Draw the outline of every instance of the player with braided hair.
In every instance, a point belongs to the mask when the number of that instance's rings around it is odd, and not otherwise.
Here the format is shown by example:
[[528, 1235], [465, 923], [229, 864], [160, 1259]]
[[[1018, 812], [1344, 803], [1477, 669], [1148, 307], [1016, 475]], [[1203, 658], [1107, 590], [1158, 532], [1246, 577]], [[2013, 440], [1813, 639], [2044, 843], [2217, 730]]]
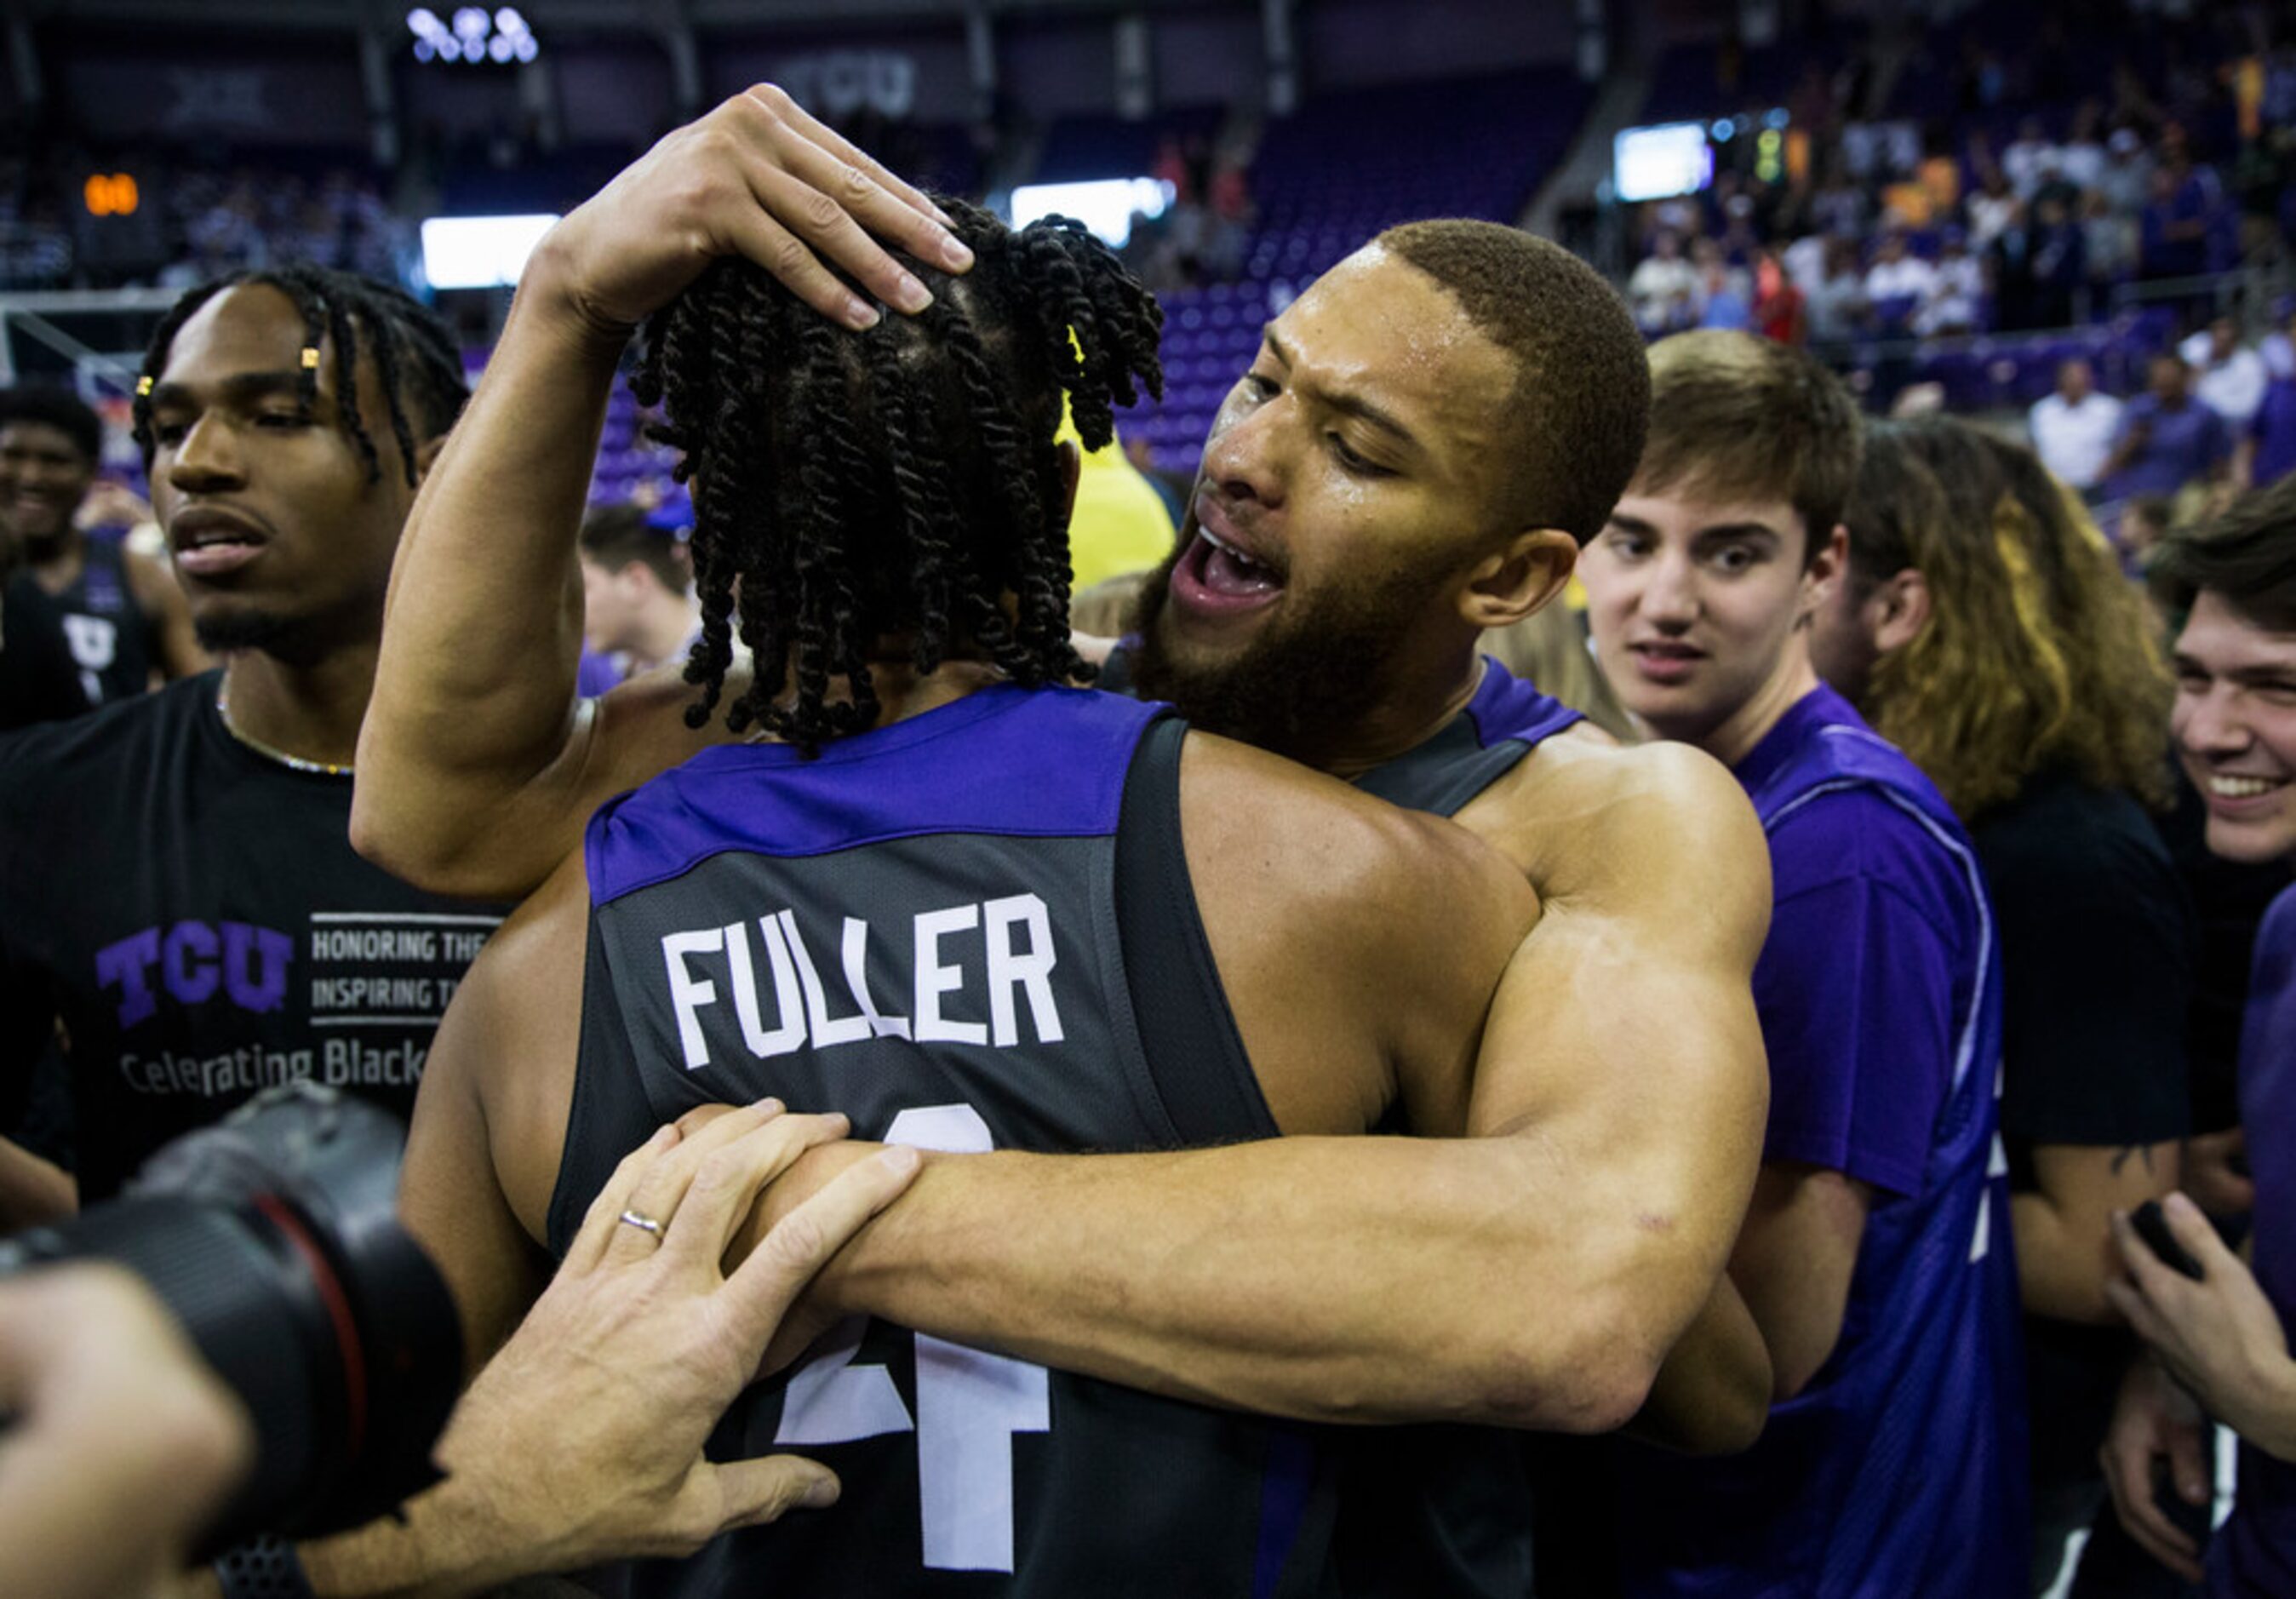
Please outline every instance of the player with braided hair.
[[[1051, 439], [1065, 396], [1088, 447], [1112, 437], [1112, 406], [1160, 389], [1158, 308], [1103, 244], [1076, 223], [1050, 218], [1013, 234], [977, 208], [947, 198], [939, 202], [975, 252], [976, 265], [960, 279], [913, 261], [937, 297], [917, 321], [893, 317], [846, 337], [746, 259], [722, 259], [652, 321], [634, 387], [642, 403], [668, 406], [656, 436], [683, 452], [676, 475], [697, 485], [692, 553], [703, 595], [704, 636], [686, 674], [703, 692], [686, 719], [699, 727], [720, 700], [735, 630], [758, 665], [746, 690], [726, 711], [730, 731], [757, 727], [805, 747], [873, 725], [879, 707], [866, 655], [881, 636], [906, 636], [914, 669], [929, 673], [955, 646], [975, 652], [1027, 687], [1090, 676], [1070, 644], [1064, 468]], [[1048, 403], [1023, 415], [998, 362]], [[988, 470], [958, 476], [946, 466], [978, 442]], [[849, 699], [827, 699], [832, 679], [846, 685]]]
[[[400, 583], [455, 566], [497, 586], [579, 502], [616, 358], [641, 319], [662, 311], [647, 358], [711, 536], [703, 688], [737, 628], [758, 657], [758, 687], [684, 736], [695, 754], [597, 811], [582, 841], [472, 970], [430, 1061], [408, 1153], [403, 1212], [457, 1289], [472, 1350], [491, 1349], [523, 1309], [534, 1245], [562, 1250], [611, 1163], [660, 1119], [766, 1097], [846, 1116], [857, 1133], [947, 1150], [871, 1230], [872, 1247], [933, 1251], [956, 1216], [1021, 1245], [976, 1271], [836, 1275], [721, 1430], [721, 1453], [816, 1452], [843, 1480], [843, 1510], [756, 1537], [684, 1518], [657, 1545], [700, 1557], [635, 1574], [640, 1590], [1001, 1593], [1519, 1592], [1528, 1573], [1511, 1427], [1607, 1430], [1638, 1410], [1661, 1359], [1713, 1291], [1722, 1250], [1706, 1233], [1655, 1312], [1626, 1317], [1583, 1258], [1677, 1226], [1677, 1199], [1574, 1168], [1595, 1235], [1550, 1223], [1554, 1074], [1582, 1058], [1573, 997], [1502, 988], [1535, 906], [1522, 871], [1464, 832], [1257, 750], [1192, 732], [1150, 702], [1072, 689], [1058, 537], [1076, 457], [1054, 431], [1065, 393], [1088, 440], [1154, 368], [1148, 301], [1073, 231], [953, 214], [972, 268], [951, 280], [904, 244], [891, 257], [921, 292], [835, 324], [799, 312], [784, 255], [734, 240], [761, 209], [750, 108], [666, 144], [564, 222], [535, 254], [487, 378], [426, 488]], [[1729, 1170], [1755, 1120], [1736, 1077], [1709, 1103], [1728, 1129], [1704, 1199], [1751, 1174]], [[869, 1151], [857, 1142], [814, 1151], [761, 1201], [759, 1220]], [[616, 1252], [643, 1251], [683, 1192], [641, 1185]], [[1370, 1435], [1331, 1422], [1486, 1423]], [[520, 554], [473, 560], [478, 526]]]
[[185, 293], [161, 320], [151, 339], [133, 406], [135, 439], [148, 454], [153, 447], [151, 390], [163, 370], [178, 331], [215, 296], [242, 284], [265, 284], [288, 297], [303, 323], [304, 341], [298, 370], [297, 395], [307, 410], [318, 403], [320, 349], [332, 348], [340, 424], [365, 463], [371, 483], [382, 474], [381, 459], [366, 425], [357, 379], [362, 327], [366, 330], [405, 481], [410, 489], [417, 484], [418, 442], [443, 435], [461, 409], [468, 387], [459, 350], [448, 328], [434, 315], [396, 287], [349, 273], [299, 262], [276, 267], [243, 271], [211, 281]]
[[[336, 1084], [406, 1115], [444, 997], [499, 912], [418, 890], [367, 863], [348, 847], [351, 759], [372, 681], [391, 556], [422, 475], [464, 398], [461, 358], [445, 325], [396, 291], [340, 273], [292, 266], [194, 288], [162, 319], [134, 403], [153, 499], [199, 641], [227, 663], [70, 724], [26, 732], [0, 763], [0, 831], [23, 846], [0, 853], [0, 1076], [20, 1066], [63, 1025], [73, 1085], [80, 1200], [106, 1198], [162, 1143], [225, 1115], [259, 1088], [296, 1075]], [[456, 939], [401, 937], [410, 930], [443, 926]], [[326, 928], [358, 929], [338, 949], [322, 936]]]

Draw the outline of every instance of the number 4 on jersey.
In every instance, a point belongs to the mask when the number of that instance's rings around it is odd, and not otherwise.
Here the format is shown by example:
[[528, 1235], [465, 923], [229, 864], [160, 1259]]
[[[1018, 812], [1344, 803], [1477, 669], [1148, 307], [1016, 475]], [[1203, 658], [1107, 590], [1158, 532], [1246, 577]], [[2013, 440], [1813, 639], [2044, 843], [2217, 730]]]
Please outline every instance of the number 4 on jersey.
[[[1049, 1430], [1048, 1378], [1044, 1367], [915, 1334], [916, 1415], [913, 1419], [886, 1367], [852, 1365], [867, 1321], [858, 1316], [839, 1327], [825, 1351], [791, 1376], [775, 1446], [812, 1447], [910, 1431], [917, 1433], [923, 1564], [935, 1569], [1012, 1572], [1014, 1544], [1013, 1433]], [[887, 1141], [950, 1152], [987, 1152], [994, 1146], [984, 1119], [970, 1105], [954, 1104], [905, 1110], [888, 1128]]]

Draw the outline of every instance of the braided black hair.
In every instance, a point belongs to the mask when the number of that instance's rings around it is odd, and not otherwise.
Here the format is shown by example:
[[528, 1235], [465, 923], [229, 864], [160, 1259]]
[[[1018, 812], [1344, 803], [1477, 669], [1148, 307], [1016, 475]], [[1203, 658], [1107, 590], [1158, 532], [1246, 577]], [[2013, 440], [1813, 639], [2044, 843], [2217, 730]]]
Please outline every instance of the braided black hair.
[[316, 351], [332, 340], [338, 412], [344, 430], [366, 461], [370, 483], [381, 481], [381, 462], [359, 405], [356, 375], [362, 329], [368, 337], [407, 483], [414, 485], [417, 446], [449, 430], [470, 396], [459, 347], [451, 329], [436, 314], [395, 287], [351, 273], [303, 264], [234, 273], [188, 290], [161, 320], [147, 349], [133, 407], [133, 433], [148, 466], [154, 450], [149, 390], [163, 373], [176, 336], [191, 316], [217, 294], [242, 284], [262, 284], [280, 291], [294, 304], [304, 323], [308, 357], [299, 373], [300, 398], [307, 407], [316, 403], [318, 375]]
[[[1094, 673], [1069, 645], [1070, 566], [1057, 435], [1063, 394], [1086, 448], [1113, 440], [1113, 407], [1136, 402], [1140, 384], [1160, 398], [1160, 308], [1103, 242], [1073, 220], [1051, 217], [1016, 231], [964, 201], [939, 199], [977, 259], [963, 278], [903, 257], [936, 298], [920, 317], [887, 314], [866, 333], [838, 329], [748, 260], [722, 259], [650, 322], [634, 388], [641, 403], [665, 410], [652, 435], [682, 452], [676, 475], [694, 486], [695, 524], [690, 547], [704, 620], [685, 675], [702, 690], [686, 719], [699, 728], [722, 699], [735, 628], [756, 661], [751, 685], [724, 713], [732, 731], [758, 727], [806, 750], [874, 725], [881, 710], [868, 661], [883, 637], [906, 636], [916, 670], [930, 674], [955, 649], [971, 652], [1024, 685], [1089, 681]], [[850, 697], [830, 699], [838, 678]]]

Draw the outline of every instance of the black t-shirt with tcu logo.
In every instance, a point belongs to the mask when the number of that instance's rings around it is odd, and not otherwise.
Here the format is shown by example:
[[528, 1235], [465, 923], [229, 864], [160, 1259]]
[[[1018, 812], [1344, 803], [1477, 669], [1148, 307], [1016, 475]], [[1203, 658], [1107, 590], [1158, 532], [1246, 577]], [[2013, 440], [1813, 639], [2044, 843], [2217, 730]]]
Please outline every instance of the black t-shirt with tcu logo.
[[0, 1075], [24, 1073], [60, 1018], [71, 1065], [83, 1200], [108, 1197], [163, 1143], [219, 1118], [264, 1087], [299, 1076], [340, 1086], [406, 1116], [441, 1013], [502, 909], [450, 900], [414, 889], [356, 855], [348, 840], [351, 779], [287, 768], [234, 740], [216, 709], [220, 673], [209, 673], [68, 723], [22, 730], [0, 740]]

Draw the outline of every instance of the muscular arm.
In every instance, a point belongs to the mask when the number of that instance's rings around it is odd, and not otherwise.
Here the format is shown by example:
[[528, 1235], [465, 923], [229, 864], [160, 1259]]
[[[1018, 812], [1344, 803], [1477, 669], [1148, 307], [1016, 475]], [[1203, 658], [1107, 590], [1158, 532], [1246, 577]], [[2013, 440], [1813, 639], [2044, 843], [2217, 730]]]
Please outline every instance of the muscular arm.
[[671, 670], [584, 709], [574, 697], [583, 611], [576, 541], [615, 365], [636, 325], [723, 256], [746, 254], [824, 312], [865, 311], [812, 253], [831, 257], [894, 305], [906, 275], [862, 228], [938, 261], [945, 236], [922, 199], [768, 86], [738, 96], [673, 135], [547, 234], [528, 266], [505, 329], [470, 406], [425, 480], [397, 550], [373, 697], [362, 727], [351, 839], [361, 852], [404, 878], [439, 892], [506, 898], [529, 891], [575, 845], [595, 803], [684, 758], [703, 737], [662, 709], [663, 697], [691, 698]]
[[[352, 827], [353, 844], [381, 865], [440, 891], [494, 892], [535, 882], [567, 850], [562, 818], [579, 829], [577, 799], [596, 718], [576, 712], [575, 677], [581, 640], [582, 590], [575, 542], [621, 339], [592, 330], [549, 287], [546, 261], [529, 273], [478, 390], [417, 496], [394, 562], [375, 689], [361, 733]], [[502, 853], [520, 838], [537, 840], [533, 861]]]
[[[1763, 930], [1768, 877], [1759, 828], [1726, 773], [1674, 763], [1603, 791], [1625, 808], [1557, 804], [1521, 819], [1609, 849], [1622, 875], [1673, 882], [1664, 898], [1631, 881], [1605, 895], [1595, 867], [1514, 951], [1488, 1013], [1463, 1138], [1300, 1137], [1164, 1155], [932, 1157], [906, 1200], [863, 1234], [821, 1281], [827, 1308], [875, 1313], [923, 1331], [1166, 1393], [1309, 1419], [1368, 1422], [1447, 1419], [1587, 1432], [1619, 1427], [1642, 1407], [1663, 1355], [1711, 1299], [1752, 1178], [1765, 1107], [1759, 1039], [1747, 983]], [[1398, 922], [1390, 953], [1430, 937], [1454, 959], [1467, 949], [1463, 902], [1423, 882], [1403, 904], [1439, 906], [1439, 934]], [[1392, 961], [1379, 980], [1383, 994], [1409, 993], [1409, 972]]]
[[1773, 1161], [1763, 1167], [1729, 1271], [1766, 1339], [1773, 1366], [1774, 1399], [1782, 1402], [1799, 1394], [1829, 1359], [1840, 1338], [1851, 1279], [1874, 1190], [1838, 1171]]
[[1693, 1455], [1730, 1454], [1748, 1448], [1759, 1436], [1772, 1400], [1774, 1379], [1767, 1348], [1742, 1296], [1726, 1275], [1718, 1281], [1708, 1304], [1662, 1364], [1644, 1406], [1625, 1430], [1642, 1441]]
[[2038, 1188], [2012, 1195], [2011, 1211], [2022, 1303], [2028, 1313], [2092, 1324], [2118, 1324], [2120, 1319], [2105, 1297], [2104, 1287], [2120, 1270], [2112, 1239], [2111, 1218], [2115, 1210], [2130, 1210], [2176, 1188], [2178, 1177], [2178, 1144], [2174, 1142], [2120, 1149], [2069, 1145], [2041, 1145], [2032, 1151]]

